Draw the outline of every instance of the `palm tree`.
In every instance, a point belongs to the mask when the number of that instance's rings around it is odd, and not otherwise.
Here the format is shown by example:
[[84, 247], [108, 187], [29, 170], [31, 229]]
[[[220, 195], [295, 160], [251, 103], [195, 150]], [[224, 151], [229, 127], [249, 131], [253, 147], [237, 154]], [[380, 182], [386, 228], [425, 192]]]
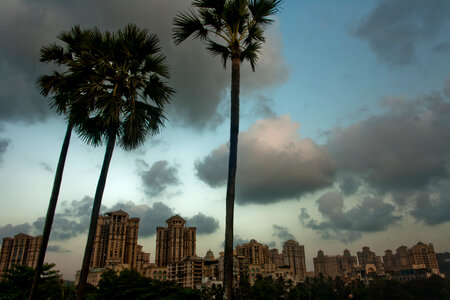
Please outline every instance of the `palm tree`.
[[225, 69], [227, 61], [231, 59], [231, 104], [230, 127], [230, 145], [226, 202], [226, 227], [225, 231], [224, 284], [227, 299], [231, 299], [233, 283], [233, 229], [236, 169], [237, 165], [237, 150], [239, 126], [239, 100], [240, 78], [240, 65], [245, 60], [249, 61], [253, 72], [264, 40], [264, 29], [274, 21], [270, 18], [279, 11], [282, 0], [195, 0], [192, 4], [197, 10], [190, 10], [178, 14], [173, 21], [174, 26], [173, 35], [174, 40], [177, 45], [191, 36], [204, 42], [208, 51], [214, 56], [219, 56]]
[[[106, 143], [106, 150], [94, 199], [92, 214], [79, 282], [77, 294], [77, 299], [83, 299], [99, 214], [109, 166], [116, 142], [126, 150], [132, 150], [143, 144], [147, 135], [158, 133], [162, 126], [165, 118], [163, 109], [174, 92], [161, 78], [169, 78], [168, 68], [165, 63], [165, 57], [161, 52], [157, 36], [131, 24], [116, 33], [102, 32], [95, 28], [89, 31], [89, 38], [86, 42], [84, 56], [86, 64], [90, 65], [89, 72], [85, 72], [85, 79], [80, 87], [81, 91], [71, 105], [69, 116], [72, 121], [81, 125], [76, 129], [81, 138], [95, 146]], [[88, 111], [89, 115], [84, 114]]]
[[[72, 98], [73, 100], [79, 91], [77, 86], [82, 78], [76, 68], [80, 61], [80, 45], [84, 37], [84, 32], [78, 27], [73, 27], [71, 31], [61, 33], [57, 38], [65, 43], [64, 47], [56, 44], [52, 44], [41, 48], [41, 54], [40, 61], [46, 63], [53, 63], [65, 71], [55, 71], [50, 75], [44, 75], [39, 78], [36, 83], [42, 95], [46, 97], [51, 94], [50, 106], [59, 114], [67, 115]], [[36, 299], [39, 281], [43, 268], [43, 264], [47, 248], [62, 180], [65, 162], [71, 137], [72, 130], [75, 124], [68, 120], [66, 132], [63, 143], [55, 175], [53, 187], [47, 212], [37, 263], [35, 270], [32, 287], [29, 298]]]

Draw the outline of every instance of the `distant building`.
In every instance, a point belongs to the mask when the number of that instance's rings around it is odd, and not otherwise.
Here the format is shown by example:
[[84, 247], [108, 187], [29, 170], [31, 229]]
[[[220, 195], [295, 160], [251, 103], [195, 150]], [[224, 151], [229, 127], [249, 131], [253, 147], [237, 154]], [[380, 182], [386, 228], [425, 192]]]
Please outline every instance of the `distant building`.
[[436, 256], [438, 262], [440, 273], [445, 275], [446, 278], [450, 278], [450, 253], [448, 252], [444, 252], [446, 253], [437, 253]]
[[249, 243], [241, 245], [243, 246], [237, 245], [236, 248], [237, 254], [247, 257], [248, 264], [260, 265], [263, 264], [270, 263], [269, 249], [268, 246], [257, 242], [256, 240], [252, 239]]
[[121, 210], [109, 212], [102, 216], [99, 216], [90, 267], [97, 268], [120, 266], [131, 269], [135, 269], [141, 271], [144, 265], [149, 263], [150, 254], [142, 252], [142, 246], [137, 244], [138, 240], [139, 218], [130, 218], [128, 214]]
[[185, 287], [193, 288], [196, 287], [200, 287], [202, 283], [204, 262], [202, 258], [196, 257], [188, 257], [182, 261], [174, 262], [167, 265], [169, 279]]
[[375, 252], [371, 251], [369, 247], [364, 247], [363, 246], [362, 251], [357, 252], [358, 261], [360, 266], [368, 272], [365, 273], [375, 273], [378, 275], [384, 275], [384, 268], [381, 257], [376, 255]]
[[294, 274], [294, 278], [296, 282], [304, 281], [306, 278], [306, 267], [305, 254], [304, 245], [300, 245], [295, 240], [289, 240], [284, 243], [282, 253], [283, 257], [284, 265], [290, 266], [293, 270]]
[[313, 258], [314, 266], [314, 270], [315, 276], [324, 275], [322, 276], [334, 278], [337, 276], [350, 275], [354, 272], [354, 268], [357, 264], [357, 260], [355, 256], [351, 256], [350, 251], [346, 249], [341, 257], [341, 255], [330, 256], [324, 255], [323, 251], [319, 249], [317, 257]]
[[19, 233], [13, 238], [7, 237], [3, 239], [2, 247], [0, 254], [0, 273], [5, 270], [9, 269], [14, 265], [25, 265], [33, 268], [36, 266], [39, 253], [39, 250], [42, 239], [42, 236], [31, 236], [23, 233]]
[[167, 227], [157, 227], [155, 262], [157, 266], [166, 266], [173, 263], [182, 261], [191, 256], [196, 256], [196, 227], [185, 227], [186, 221], [178, 215], [176, 215], [166, 220]]
[[283, 259], [283, 255], [280, 253], [279, 253], [278, 249], [277, 249], [273, 248], [275, 249], [270, 249], [269, 252], [270, 259], [275, 266], [278, 267], [283, 265], [284, 263]]
[[400, 280], [406, 280], [418, 278], [428, 277], [432, 274], [440, 275], [440, 273], [437, 258], [432, 244], [427, 245], [421, 242], [420, 242], [409, 249], [405, 246], [401, 246], [397, 249], [395, 255], [390, 249], [386, 250], [383, 259], [385, 271]]
[[433, 245], [431, 243], [427, 245], [421, 242], [413, 246], [410, 251], [410, 260], [413, 265], [424, 265], [428, 269], [434, 274], [440, 274], [438, 262], [436, 256]]

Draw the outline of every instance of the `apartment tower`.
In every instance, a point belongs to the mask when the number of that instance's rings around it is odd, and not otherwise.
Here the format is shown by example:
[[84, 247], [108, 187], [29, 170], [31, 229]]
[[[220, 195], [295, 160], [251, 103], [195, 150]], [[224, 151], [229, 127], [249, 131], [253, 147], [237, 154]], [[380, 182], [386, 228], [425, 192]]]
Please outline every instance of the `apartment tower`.
[[121, 265], [131, 269], [135, 269], [145, 262], [149, 262], [149, 253], [142, 253], [142, 247], [137, 244], [138, 238], [139, 218], [130, 218], [128, 214], [121, 210], [109, 212], [102, 216], [99, 216], [90, 267], [93, 268], [112, 267]]
[[40, 245], [42, 240], [42, 236], [32, 236], [20, 233], [13, 238], [7, 237], [3, 239], [2, 247], [0, 254], [0, 273], [6, 270], [11, 268], [14, 264], [21, 265], [25, 265], [33, 268], [36, 266], [39, 252]]
[[176, 215], [166, 220], [167, 227], [157, 227], [156, 247], [155, 262], [157, 266], [166, 266], [169, 264], [182, 261], [191, 256], [196, 256], [196, 227], [185, 227], [186, 221], [178, 215]]
[[291, 239], [284, 243], [283, 247], [282, 256], [283, 254], [284, 265], [287, 265], [293, 268], [294, 273], [294, 277], [297, 282], [306, 280], [306, 267], [305, 256], [304, 245], [300, 245], [295, 241]]

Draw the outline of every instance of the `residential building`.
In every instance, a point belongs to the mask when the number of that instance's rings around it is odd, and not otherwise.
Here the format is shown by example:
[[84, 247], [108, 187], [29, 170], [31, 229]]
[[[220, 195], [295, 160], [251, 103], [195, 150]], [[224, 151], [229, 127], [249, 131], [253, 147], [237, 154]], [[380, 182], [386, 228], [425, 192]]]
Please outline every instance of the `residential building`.
[[31, 236], [23, 233], [19, 233], [13, 238], [9, 237], [3, 238], [2, 246], [0, 254], [0, 273], [5, 270], [9, 269], [14, 265], [25, 265], [33, 268], [36, 266], [39, 253], [39, 250], [42, 239], [42, 236]]
[[242, 255], [247, 257], [248, 264], [260, 265], [263, 264], [270, 263], [269, 247], [266, 245], [257, 242], [256, 240], [252, 239], [250, 242], [241, 246], [239, 245], [236, 246], [236, 250], [238, 255]]
[[157, 227], [156, 245], [155, 262], [157, 266], [166, 266], [173, 263], [182, 261], [191, 256], [196, 257], [196, 227], [185, 227], [186, 221], [178, 215], [176, 215], [166, 220], [167, 227]]
[[433, 245], [431, 243], [427, 245], [421, 242], [413, 246], [410, 251], [410, 262], [414, 265], [423, 265], [434, 274], [440, 274], [438, 262], [436, 256]]
[[446, 278], [450, 278], [450, 253], [448, 252], [444, 252], [446, 253], [437, 253], [436, 256], [438, 262], [440, 273], [445, 275]]
[[271, 262], [277, 267], [282, 266], [284, 263], [283, 259], [283, 255], [281, 253], [280, 254], [278, 249], [274, 248], [269, 250], [269, 254]]
[[169, 280], [173, 281], [185, 287], [193, 288], [196, 287], [200, 287], [202, 283], [203, 273], [203, 266], [204, 262], [202, 258], [196, 257], [187, 257], [182, 261], [174, 262], [167, 265]]
[[102, 268], [107, 267], [112, 268], [119, 265], [125, 268], [134, 269], [141, 271], [145, 264], [149, 264], [150, 254], [142, 252], [142, 246], [137, 244], [138, 238], [139, 218], [130, 218], [128, 214], [122, 210], [109, 212], [98, 218], [97, 228], [95, 237], [92, 258], [91, 256], [90, 268]]
[[282, 252], [284, 264], [293, 268], [294, 276], [296, 282], [304, 281], [306, 278], [306, 269], [305, 254], [304, 245], [300, 245], [295, 240], [289, 240], [284, 243]]
[[384, 269], [381, 257], [376, 255], [375, 252], [371, 251], [369, 247], [364, 247], [363, 246], [362, 251], [358, 251], [357, 254], [359, 265], [363, 267], [362, 268], [366, 270], [366, 273], [375, 273], [378, 275], [383, 275], [384, 273]]

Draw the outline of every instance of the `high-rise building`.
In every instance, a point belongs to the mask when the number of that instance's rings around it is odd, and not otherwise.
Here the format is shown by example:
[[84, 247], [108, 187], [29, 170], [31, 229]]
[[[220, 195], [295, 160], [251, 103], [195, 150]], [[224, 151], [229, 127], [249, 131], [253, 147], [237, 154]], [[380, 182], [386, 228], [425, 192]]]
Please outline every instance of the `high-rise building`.
[[157, 266], [166, 266], [169, 264], [182, 261], [191, 256], [196, 256], [196, 227], [185, 227], [186, 221], [178, 215], [176, 215], [166, 220], [167, 227], [157, 227], [155, 262]]
[[270, 258], [273, 264], [277, 267], [282, 266], [284, 262], [283, 259], [283, 257], [281, 253], [279, 253], [278, 249], [274, 248], [275, 249], [270, 249], [269, 252]]
[[362, 248], [362, 252], [358, 251], [357, 254], [359, 263], [363, 268], [367, 269], [368, 274], [369, 273], [373, 272], [379, 274], [384, 274], [384, 267], [382, 262], [381, 257], [376, 255], [375, 252], [371, 251], [369, 247], [364, 247]]
[[138, 239], [139, 218], [130, 218], [128, 214], [121, 210], [109, 212], [103, 216], [99, 216], [90, 267], [95, 268], [112, 267], [120, 265], [132, 269], [141, 269], [142, 265], [149, 262], [150, 254], [142, 252], [142, 246], [137, 245]]
[[414, 265], [418, 265], [422, 264], [434, 274], [440, 274], [438, 262], [436, 256], [433, 245], [431, 243], [427, 245], [421, 242], [413, 246], [410, 251], [410, 260]]
[[236, 250], [238, 255], [242, 255], [246, 257], [248, 264], [260, 265], [263, 264], [270, 263], [269, 249], [268, 246], [257, 242], [256, 240], [252, 239], [249, 243], [245, 244], [236, 246]]
[[296, 281], [304, 281], [306, 278], [306, 267], [305, 256], [304, 245], [300, 245], [295, 240], [289, 240], [284, 243], [282, 252], [284, 264], [293, 268], [294, 276]]
[[446, 278], [450, 278], [450, 253], [448, 252], [444, 252], [446, 253], [437, 253], [436, 255], [437, 261], [438, 259], [439, 269], [440, 273], [445, 275]]
[[0, 272], [4, 271], [10, 268], [16, 264], [21, 265], [25, 265], [33, 268], [36, 266], [39, 253], [39, 250], [42, 239], [42, 236], [32, 236], [20, 233], [13, 238], [7, 237], [3, 239], [2, 247], [0, 254]]
[[356, 256], [351, 256], [350, 251], [346, 249], [343, 255], [338, 255], [332, 256], [324, 255], [323, 251], [319, 249], [317, 257], [313, 258], [314, 266], [314, 270], [315, 276], [319, 276], [321, 274], [326, 277], [336, 278], [336, 276], [347, 275], [351, 274], [356, 264]]

